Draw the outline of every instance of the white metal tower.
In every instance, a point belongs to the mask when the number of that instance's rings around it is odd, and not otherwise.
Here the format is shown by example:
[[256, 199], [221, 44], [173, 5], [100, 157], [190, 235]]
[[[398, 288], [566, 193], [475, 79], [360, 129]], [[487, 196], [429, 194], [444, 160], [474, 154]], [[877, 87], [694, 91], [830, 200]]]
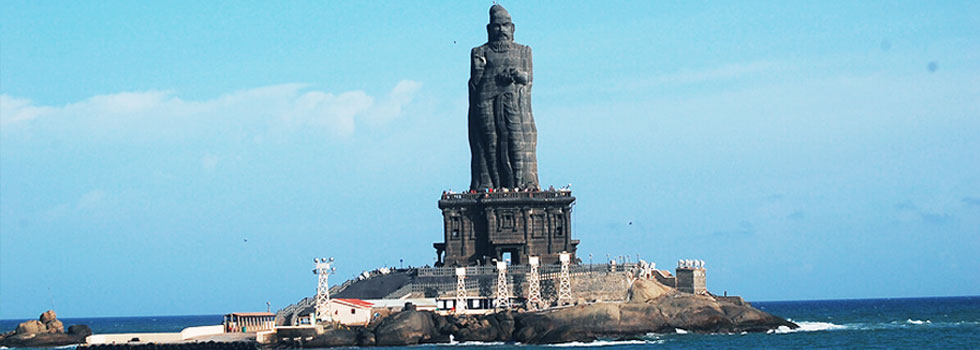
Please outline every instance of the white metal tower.
[[497, 290], [495, 302], [495, 308], [501, 309], [499, 308], [505, 309], [509, 308], [510, 291], [508, 287], [506, 271], [507, 271], [507, 265], [506, 261], [497, 261], [496, 266], [498, 273], [497, 286]]
[[332, 257], [328, 259], [324, 258], [314, 258], [314, 266], [313, 273], [318, 276], [318, 281], [317, 292], [315, 300], [315, 312], [313, 322], [322, 321], [332, 321], [332, 316], [329, 310], [330, 301], [328, 277], [335, 269], [331, 265], [334, 260]]
[[457, 281], [456, 298], [456, 305], [455, 309], [456, 313], [463, 313], [466, 308], [466, 284], [465, 286], [466, 268], [464, 267], [457, 267], [456, 270]]
[[569, 268], [570, 262], [570, 254], [566, 252], [562, 252], [559, 256], [560, 256], [561, 269], [559, 279], [558, 304], [560, 306], [572, 303]]
[[535, 256], [529, 257], [530, 271], [528, 278], [529, 291], [527, 299], [527, 306], [529, 310], [534, 311], [538, 310], [541, 303], [540, 280], [538, 269], [539, 261], [539, 257]]

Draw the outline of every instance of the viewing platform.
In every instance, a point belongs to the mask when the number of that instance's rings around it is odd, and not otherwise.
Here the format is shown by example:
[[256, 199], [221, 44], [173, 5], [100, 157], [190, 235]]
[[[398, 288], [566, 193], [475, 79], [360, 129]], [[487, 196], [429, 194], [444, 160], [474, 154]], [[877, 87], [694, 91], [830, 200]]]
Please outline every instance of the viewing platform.
[[550, 187], [547, 191], [531, 190], [505, 190], [471, 191], [463, 193], [444, 192], [437, 204], [443, 213], [444, 233], [442, 242], [433, 243], [437, 256], [436, 266], [466, 266], [489, 265], [495, 259], [501, 261], [510, 260], [513, 265], [524, 265], [529, 256], [540, 256], [544, 265], [557, 263], [559, 252], [570, 252], [574, 258], [579, 241], [572, 238], [571, 225], [572, 207], [576, 199], [567, 188], [556, 190]]

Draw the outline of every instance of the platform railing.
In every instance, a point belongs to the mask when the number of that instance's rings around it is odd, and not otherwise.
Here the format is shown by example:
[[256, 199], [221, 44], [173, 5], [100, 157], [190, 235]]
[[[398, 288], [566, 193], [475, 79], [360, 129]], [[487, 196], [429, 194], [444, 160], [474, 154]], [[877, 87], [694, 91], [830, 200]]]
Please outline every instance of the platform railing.
[[[627, 263], [623, 264], [579, 264], [569, 266], [569, 273], [592, 272], [611, 272], [614, 268], [617, 272], [626, 271], [635, 267], [636, 263]], [[455, 267], [425, 267], [417, 269], [418, 277], [452, 277], [456, 276]], [[491, 266], [473, 266], [465, 268], [467, 276], [488, 275], [497, 275], [496, 268]], [[508, 267], [508, 274], [526, 274], [530, 272], [530, 266], [526, 265], [512, 265]], [[543, 274], [550, 273], [556, 273], [560, 271], [560, 265], [550, 265], [545, 265], [539, 266], [539, 273]]]
[[481, 198], [490, 199], [519, 198], [563, 198], [571, 196], [571, 191], [567, 190], [557, 190], [553, 191], [520, 191], [516, 192], [512, 191], [508, 192], [488, 192], [466, 193], [447, 193], [443, 194], [442, 199], [454, 200], [473, 199], [477, 199]]

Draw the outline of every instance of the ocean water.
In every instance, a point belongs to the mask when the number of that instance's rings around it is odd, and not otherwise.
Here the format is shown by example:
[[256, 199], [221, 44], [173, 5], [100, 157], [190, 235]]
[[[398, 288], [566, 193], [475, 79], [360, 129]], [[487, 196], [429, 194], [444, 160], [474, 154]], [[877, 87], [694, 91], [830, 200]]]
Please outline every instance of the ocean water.
[[[66, 331], [70, 325], [81, 324], [88, 325], [94, 333], [125, 333], [138, 332], [142, 333], [165, 332], [178, 332], [187, 327], [222, 324], [223, 315], [196, 315], [194, 316], [163, 316], [129, 317], [63, 318], [57, 318], [64, 324]], [[26, 320], [19, 319], [17, 320], [0, 320], [0, 331], [4, 332], [14, 330], [18, 324]]]
[[[502, 349], [527, 350], [600, 348], [604, 349], [755, 349], [759, 348], [774, 349], [980, 349], [980, 296], [970, 297], [879, 299], [772, 302], [753, 302], [754, 306], [777, 315], [788, 318], [802, 326], [797, 330], [782, 329], [768, 334], [649, 334], [638, 340], [621, 340], [605, 339], [590, 343], [573, 343], [539, 346], [503, 343], [465, 343], [450, 345], [426, 345], [401, 348], [417, 350], [427, 348], [437, 350], [447, 347], [462, 349]], [[97, 333], [140, 332], [161, 332], [178, 331], [185, 327], [221, 323], [221, 315], [136, 317], [116, 318], [66, 318], [61, 320], [66, 324], [87, 323]], [[23, 320], [0, 320], [0, 329], [10, 330]]]

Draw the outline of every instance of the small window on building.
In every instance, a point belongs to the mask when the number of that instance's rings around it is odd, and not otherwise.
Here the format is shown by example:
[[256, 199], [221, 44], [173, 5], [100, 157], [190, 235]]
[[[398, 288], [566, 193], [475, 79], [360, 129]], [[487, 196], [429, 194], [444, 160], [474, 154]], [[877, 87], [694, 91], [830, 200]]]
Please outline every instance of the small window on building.
[[564, 231], [563, 222], [564, 224], [564, 219], [562, 215], [556, 215], [555, 218], [555, 236], [563, 236]]
[[351, 314], [355, 314], [355, 310], [353, 307], [351, 310]]
[[516, 231], [516, 224], [514, 214], [513, 212], [502, 212], [499, 218], [500, 222], [499, 223], [499, 231], [507, 230]]
[[453, 217], [452, 217], [450, 224], [451, 236], [451, 238], [457, 239], [459, 237], [462, 225], [461, 218], [457, 216]]

